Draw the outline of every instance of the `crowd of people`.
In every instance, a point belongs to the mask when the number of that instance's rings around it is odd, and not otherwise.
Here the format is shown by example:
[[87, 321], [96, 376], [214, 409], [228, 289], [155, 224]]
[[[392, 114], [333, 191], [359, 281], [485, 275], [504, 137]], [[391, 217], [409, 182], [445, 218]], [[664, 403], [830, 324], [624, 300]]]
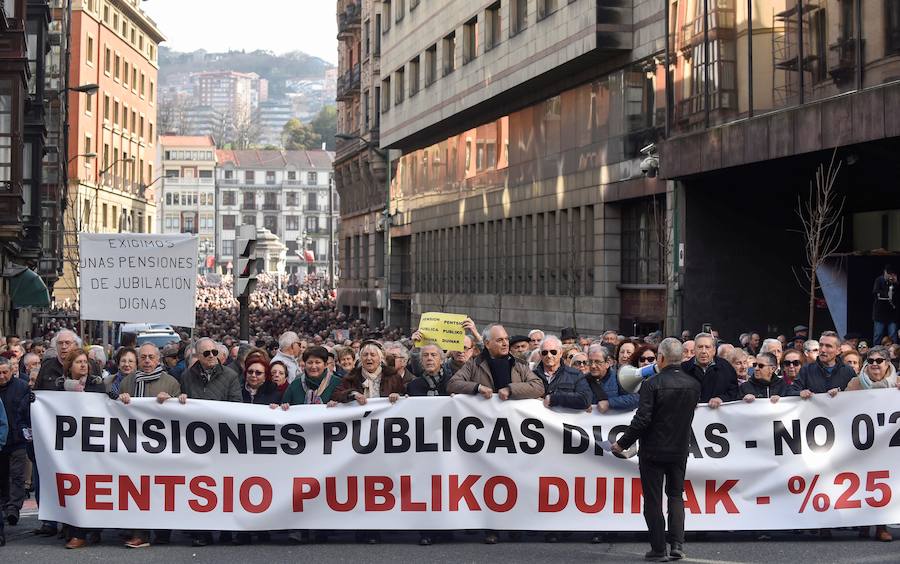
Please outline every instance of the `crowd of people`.
[[[136, 348], [128, 340], [111, 355], [99, 345], [86, 345], [75, 332], [63, 328], [43, 340], [22, 340], [15, 336], [0, 338], [0, 394], [7, 422], [0, 427], [0, 484], [0, 505], [6, 525], [17, 525], [23, 501], [32, 491], [40, 502], [38, 471], [31, 442], [30, 405], [36, 390], [99, 393], [126, 404], [136, 397], [185, 403], [198, 399], [256, 404], [262, 409], [289, 409], [312, 404], [364, 403], [379, 396], [395, 402], [406, 396], [440, 396], [469, 394], [505, 400], [540, 399], [549, 410], [558, 406], [602, 414], [636, 410], [639, 395], [622, 387], [617, 374], [626, 366], [641, 368], [660, 363], [664, 354], [661, 333], [629, 338], [611, 330], [597, 336], [580, 335], [570, 327], [555, 335], [536, 328], [527, 334], [510, 335], [502, 325], [492, 323], [480, 331], [469, 318], [464, 323], [464, 350], [448, 352], [433, 344], [424, 344], [417, 330], [408, 338], [395, 338], [397, 333], [363, 336], [363, 324], [349, 324], [334, 312], [331, 297], [298, 287], [294, 296], [279, 292], [259, 292], [253, 296], [257, 331], [250, 343], [241, 343], [230, 334], [236, 326], [229, 286], [204, 286], [200, 338], [168, 344], [161, 350], [148, 342]], [[732, 344], [719, 339], [715, 331], [684, 332], [678, 342], [679, 359], [665, 359], [700, 384], [699, 402], [714, 410], [727, 402], [777, 401], [784, 396], [808, 397], [867, 389], [900, 389], [897, 373], [900, 345], [870, 346], [856, 335], [840, 336], [828, 330], [811, 340], [806, 327], [796, 326], [792, 337], [765, 338], [751, 331]], [[34, 533], [64, 539], [66, 548], [80, 548], [99, 541], [101, 532], [45, 521]], [[138, 548], [171, 542], [171, 531], [125, 531], [124, 546]], [[218, 540], [240, 544], [267, 538], [244, 532], [223, 532]], [[325, 539], [325, 531], [291, 531], [291, 538], [302, 543]], [[195, 547], [214, 542], [210, 532], [191, 532]], [[380, 542], [379, 531], [358, 532], [361, 542]], [[351, 328], [349, 339], [335, 339], [330, 327]], [[891, 541], [890, 531], [882, 525], [873, 532], [878, 540]], [[432, 532], [422, 531], [419, 542], [427, 546], [436, 540]], [[484, 542], [498, 543], [497, 531], [486, 531]], [[559, 533], [546, 533], [547, 542], [559, 540]], [[591, 540], [602, 542], [600, 532]]]

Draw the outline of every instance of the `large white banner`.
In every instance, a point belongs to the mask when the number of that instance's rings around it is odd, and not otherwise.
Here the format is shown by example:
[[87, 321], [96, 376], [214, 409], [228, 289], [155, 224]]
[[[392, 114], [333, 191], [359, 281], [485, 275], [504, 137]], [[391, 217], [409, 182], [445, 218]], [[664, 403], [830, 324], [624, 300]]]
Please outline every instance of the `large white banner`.
[[[644, 529], [637, 458], [620, 459], [603, 452], [598, 443], [617, 438], [632, 415], [550, 411], [538, 400], [510, 401], [467, 396], [370, 401], [366, 406], [297, 406], [286, 412], [262, 406], [188, 400], [186, 405], [140, 398], [127, 407], [96, 393], [39, 392], [32, 413], [41, 483], [40, 518], [89, 527], [225, 530], [340, 529], [459, 529], [623, 531]], [[899, 523], [900, 391], [879, 390], [816, 396], [807, 401], [789, 397], [774, 405], [766, 401], [730, 404], [716, 410], [698, 406], [685, 493], [688, 530], [795, 529]]]
[[194, 327], [198, 252], [198, 237], [188, 234], [165, 235], [159, 234], [99, 234], [79, 233], [80, 314], [82, 319], [108, 321], [156, 323], [167, 323], [179, 326]]

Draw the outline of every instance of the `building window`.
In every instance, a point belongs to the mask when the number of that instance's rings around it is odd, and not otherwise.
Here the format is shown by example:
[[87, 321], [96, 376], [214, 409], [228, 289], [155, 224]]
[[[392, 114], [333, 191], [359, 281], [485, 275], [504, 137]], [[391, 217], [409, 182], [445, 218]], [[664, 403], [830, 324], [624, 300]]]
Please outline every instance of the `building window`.
[[277, 216], [271, 215], [267, 215], [263, 217], [264, 221], [263, 227], [273, 233], [277, 234], [278, 230], [278, 225]]
[[317, 198], [317, 194], [314, 192], [308, 192], [307, 195], [307, 202], [306, 211], [318, 211]]
[[102, 205], [102, 226], [105, 228], [109, 227], [108, 226], [108, 206], [105, 202]]
[[112, 57], [110, 48], [106, 47], [105, 49], [104, 62], [104, 70], [107, 75], [111, 73], [111, 67], [112, 63], [111, 59]]
[[223, 201], [223, 205], [228, 206], [232, 206], [236, 205], [236, 196], [235, 198], [236, 193], [233, 191], [223, 191], [222, 194]]
[[256, 226], [256, 215], [244, 215], [242, 218], [242, 225], [249, 225]]
[[94, 53], [93, 55], [94, 47], [94, 38], [88, 35], [87, 37], [86, 48], [87, 52], [86, 55], [86, 59], [88, 63], [93, 64], [94, 62]]
[[410, 61], [409, 66], [409, 93], [410, 97], [414, 96], [419, 92], [420, 70], [420, 58], [417, 56]]
[[234, 248], [235, 240], [222, 240], [222, 256], [233, 257], [234, 255]]
[[114, 64], [114, 76], [115, 80], [119, 80], [120, 78], [120, 70], [121, 60], [120, 56], [117, 54], [115, 55]]
[[558, 0], [538, 0], [538, 20], [545, 18], [557, 10], [558, 6]]
[[245, 183], [248, 184], [255, 184], [255, 171], [245, 171]]
[[498, 45], [501, 40], [501, 17], [500, 13], [501, 3], [499, 0], [487, 8], [485, 12], [485, 52]]
[[85, 110], [87, 114], [91, 114], [93, 111], [93, 95], [86, 95], [85, 102]]
[[405, 0], [395, 0], [396, 4], [395, 11], [394, 9], [395, 15], [395, 22], [400, 22], [404, 18], [405, 12]]
[[428, 87], [436, 81], [437, 77], [437, 45], [434, 44], [425, 50], [425, 86]]
[[243, 198], [242, 209], [251, 210], [256, 210], [255, 196], [255, 192], [243, 192]]
[[376, 14], [375, 18], [375, 31], [373, 41], [373, 48], [372, 46], [374, 56], [380, 56], [381, 39], [382, 31], [382, 23], [381, 25], [382, 18], [380, 14]]
[[395, 93], [395, 105], [399, 105], [404, 101], [405, 89], [405, 67], [400, 67], [395, 73], [394, 81]]
[[275, 172], [273, 171], [266, 171], [266, 177], [265, 181], [267, 185], [274, 185], [276, 180], [275, 177]]
[[456, 60], [456, 33], [453, 32], [443, 38], [443, 75], [447, 76], [455, 70]]
[[318, 177], [317, 172], [308, 172], [307, 175], [307, 184], [311, 186], [316, 186], [318, 183]]
[[84, 142], [84, 152], [85, 154], [93, 152], [92, 151], [92, 140], [90, 135], [85, 135]]
[[477, 17], [465, 22], [463, 29], [463, 64], [466, 64], [473, 60], [477, 57], [478, 41], [478, 34]]
[[622, 282], [626, 284], [664, 284], [666, 253], [661, 252], [660, 240], [664, 241], [665, 215], [664, 197], [655, 198], [639, 200], [624, 207], [622, 213]]
[[385, 113], [389, 111], [391, 106], [391, 81], [390, 76], [382, 80], [382, 85], [381, 89], [385, 94], [381, 98], [381, 112]]
[[510, 19], [511, 25], [510, 36], [515, 35], [519, 33], [527, 27], [527, 20], [528, 0], [511, 0], [509, 5], [510, 7]]
[[235, 179], [234, 178], [234, 171], [230, 170], [226, 170], [225, 172], [224, 170], [224, 179], [229, 180]]
[[886, 54], [893, 54], [900, 53], [900, 0], [886, 0]]
[[126, 60], [124, 63], [123, 86], [127, 88], [130, 74], [130, 65]]
[[382, 0], [382, 11], [381, 9], [384, 29], [383, 28], [383, 33], [387, 33], [390, 29], [392, 20], [391, 13], [392, 7], [391, 0]]
[[295, 231], [299, 230], [299, 216], [285, 216], [285, 229], [289, 231]]
[[278, 204], [277, 200], [278, 198], [278, 194], [274, 192], [266, 192], [264, 195], [264, 209], [269, 210], [278, 210]]
[[232, 215], [222, 215], [222, 223], [223, 229], [230, 230], [234, 230], [236, 223], [236, 216]]
[[318, 217], [314, 216], [306, 217], [306, 228], [307, 232], [316, 232], [319, 228]]
[[291, 206], [297, 206], [298, 204], [297, 192], [292, 191], [290, 192], [286, 192], [286, 205], [290, 207]]

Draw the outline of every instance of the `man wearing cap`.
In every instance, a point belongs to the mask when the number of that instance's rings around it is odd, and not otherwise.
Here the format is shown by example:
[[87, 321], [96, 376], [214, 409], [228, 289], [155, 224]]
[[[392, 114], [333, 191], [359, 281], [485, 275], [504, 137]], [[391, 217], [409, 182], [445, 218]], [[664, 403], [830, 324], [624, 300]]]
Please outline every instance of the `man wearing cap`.
[[562, 345], [567, 345], [576, 344], [578, 339], [578, 335], [575, 329], [571, 327], [566, 327], [561, 330], [560, 339]]
[[510, 354], [519, 359], [527, 362], [527, 358], [530, 346], [530, 340], [528, 336], [524, 335], [514, 335], [510, 337]]
[[873, 323], [873, 345], [880, 345], [885, 335], [893, 339], [897, 338], [897, 301], [898, 281], [896, 271], [892, 265], [886, 264], [882, 274], [875, 279], [872, 293], [874, 298], [872, 315]]
[[167, 373], [179, 381], [185, 369], [184, 360], [179, 358], [181, 347], [179, 343], [168, 343], [160, 352], [164, 367]]

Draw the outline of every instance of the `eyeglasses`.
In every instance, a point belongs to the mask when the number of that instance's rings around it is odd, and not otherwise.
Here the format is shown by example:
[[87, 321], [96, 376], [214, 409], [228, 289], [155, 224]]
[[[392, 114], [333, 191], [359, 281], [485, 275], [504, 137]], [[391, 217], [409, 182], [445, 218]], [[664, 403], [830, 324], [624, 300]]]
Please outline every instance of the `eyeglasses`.
[[819, 352], [819, 349], [817, 348], [813, 348], [811, 349], [807, 349], [807, 351], [805, 352], [814, 353]]
[[590, 363], [593, 366], [602, 366], [602, 365], [607, 363], [609, 361], [605, 360], [591, 360]]
[[761, 370], [765, 368], [769, 368], [774, 366], [766, 364], [758, 363], [754, 363], [753, 365], [754, 369]]
[[885, 362], [886, 362], [886, 358], [870, 358], [869, 357], [868, 362], [878, 365], [880, 365]]
[[642, 362], [646, 362], [651, 363], [656, 361], [656, 357], [654, 356], [648, 356], [646, 357], [641, 357], [640, 360]]
[[573, 362], [573, 366], [587, 366], [588, 364], [588, 362], [587, 361], [579, 360]]
[[202, 356], [207, 357], [215, 356], [217, 353], [217, 351], [212, 349], [211, 350], [201, 351]]
[[784, 360], [782, 364], [785, 366], [792, 366], [794, 367], [801, 366], [802, 362], [799, 360]]
[[541, 356], [545, 356], [550, 355], [554, 356], [558, 355], [559, 351], [557, 350], [543, 350], [540, 352]]
[[265, 371], [253, 370], [247, 370], [245, 374], [253, 376], [258, 376], [265, 375]]

